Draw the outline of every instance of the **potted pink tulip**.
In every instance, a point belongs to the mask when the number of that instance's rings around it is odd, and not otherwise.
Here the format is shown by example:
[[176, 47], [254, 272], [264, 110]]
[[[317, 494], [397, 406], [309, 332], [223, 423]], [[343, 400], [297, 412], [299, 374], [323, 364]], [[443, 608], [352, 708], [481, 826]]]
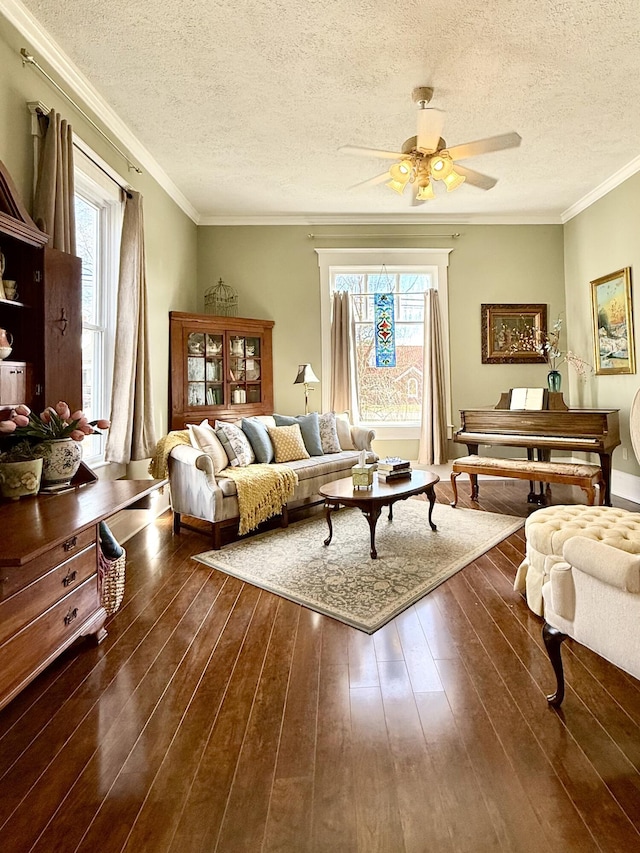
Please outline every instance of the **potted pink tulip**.
[[26, 441], [31, 447], [32, 457], [42, 459], [42, 481], [48, 486], [61, 486], [68, 485], [78, 469], [82, 454], [80, 444], [84, 437], [108, 428], [110, 424], [108, 420], [100, 419], [90, 422], [82, 411], [71, 412], [67, 402], [59, 401], [55, 406], [46, 408], [40, 415], [33, 412], [25, 405], [21, 405], [0, 414], [0, 448], [5, 444], [15, 445], [19, 441]]

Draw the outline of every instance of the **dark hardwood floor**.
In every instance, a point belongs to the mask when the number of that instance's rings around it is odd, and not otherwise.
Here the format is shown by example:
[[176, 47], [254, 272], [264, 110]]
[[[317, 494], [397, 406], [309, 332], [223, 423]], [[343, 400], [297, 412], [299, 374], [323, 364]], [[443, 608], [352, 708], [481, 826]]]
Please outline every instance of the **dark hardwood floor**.
[[[210, 545], [200, 534], [186, 531], [174, 537], [168, 514], [128, 542], [127, 589], [123, 609], [107, 624], [109, 635], [102, 645], [79, 644], [63, 655], [0, 713], [0, 849], [3, 853], [95, 851], [240, 853], [257, 851], [375, 853], [519, 851], [530, 853], [640, 850], [640, 683], [570, 640], [563, 644], [568, 695], [560, 711], [550, 710], [544, 697], [556, 684], [541, 639], [541, 623], [511, 586], [524, 549], [523, 531], [517, 532], [371, 636], [209, 569], [190, 558]], [[482, 485], [479, 509], [526, 516], [526, 483], [496, 482]], [[554, 488], [554, 503], [583, 501], [582, 491]], [[438, 500], [450, 500], [449, 484], [438, 485]], [[461, 505], [470, 506], [466, 484], [461, 484]]]

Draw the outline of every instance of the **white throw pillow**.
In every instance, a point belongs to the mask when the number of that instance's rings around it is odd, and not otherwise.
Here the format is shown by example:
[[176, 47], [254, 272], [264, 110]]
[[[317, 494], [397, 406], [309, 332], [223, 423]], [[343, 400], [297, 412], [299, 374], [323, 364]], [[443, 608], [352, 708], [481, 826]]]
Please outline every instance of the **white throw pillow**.
[[220, 441], [228, 457], [229, 463], [232, 467], [245, 467], [255, 461], [255, 455], [250, 443], [242, 429], [232, 423], [224, 422], [216, 420], [215, 425], [216, 434]]
[[342, 450], [353, 450], [357, 449], [353, 443], [351, 436], [349, 414], [350, 413], [347, 412], [343, 413], [336, 413], [336, 428], [339, 442]]
[[334, 412], [329, 412], [319, 415], [318, 419], [319, 425], [320, 436], [323, 453], [328, 454], [337, 453], [341, 451], [341, 446], [338, 435], [336, 425], [336, 417]]
[[187, 424], [191, 443], [195, 449], [200, 450], [211, 458], [213, 464], [214, 472], [216, 475], [229, 466], [229, 461], [223, 446], [206, 418], [199, 425], [193, 424]]

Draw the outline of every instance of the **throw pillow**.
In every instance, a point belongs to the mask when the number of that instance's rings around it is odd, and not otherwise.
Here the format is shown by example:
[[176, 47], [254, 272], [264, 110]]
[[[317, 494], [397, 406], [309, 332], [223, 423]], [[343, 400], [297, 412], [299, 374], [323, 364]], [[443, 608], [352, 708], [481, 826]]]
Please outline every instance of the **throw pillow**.
[[304, 444], [310, 456], [318, 456], [323, 455], [323, 450], [320, 435], [318, 416], [317, 411], [306, 415], [300, 415], [295, 417], [285, 416], [274, 414], [273, 416], [277, 427], [299, 424]]
[[319, 415], [319, 428], [322, 447], [324, 453], [327, 454], [337, 453], [341, 451], [341, 447], [338, 436], [336, 426], [336, 420], [335, 413], [331, 412]]
[[274, 451], [267, 427], [264, 423], [254, 418], [243, 418], [241, 424], [242, 430], [246, 435], [254, 452], [257, 463], [269, 463], [273, 461], [274, 457]]
[[309, 458], [310, 454], [308, 453], [303, 440], [301, 432], [300, 425], [296, 423], [292, 425], [275, 427], [268, 427], [269, 435], [273, 444], [275, 455], [275, 463], [281, 463]]
[[199, 424], [187, 424], [187, 425], [192, 446], [201, 451], [210, 457], [212, 461], [215, 475], [219, 474], [223, 470], [229, 466], [229, 460], [224, 448], [214, 430], [206, 419]]
[[215, 432], [225, 450], [229, 463], [233, 467], [244, 467], [255, 461], [255, 455], [248, 439], [242, 430], [233, 424], [215, 420]]
[[342, 450], [353, 450], [357, 449], [353, 443], [351, 436], [349, 413], [345, 412], [346, 413], [336, 413], [336, 426], [339, 442]]

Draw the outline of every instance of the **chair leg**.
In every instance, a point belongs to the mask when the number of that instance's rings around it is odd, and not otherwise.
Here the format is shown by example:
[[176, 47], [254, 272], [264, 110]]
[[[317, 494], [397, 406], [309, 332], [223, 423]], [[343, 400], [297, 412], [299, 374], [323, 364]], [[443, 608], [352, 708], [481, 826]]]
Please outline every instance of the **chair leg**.
[[460, 472], [452, 472], [450, 476], [451, 483], [453, 494], [454, 500], [450, 503], [451, 507], [456, 507], [458, 499], [457, 485], [456, 480]]
[[173, 511], [173, 534], [180, 534], [181, 522], [181, 517], [180, 513]]
[[543, 640], [556, 677], [556, 691], [546, 697], [550, 705], [557, 707], [562, 703], [564, 696], [564, 677], [562, 660], [561, 655], [561, 644], [568, 636], [545, 622], [542, 630]]

